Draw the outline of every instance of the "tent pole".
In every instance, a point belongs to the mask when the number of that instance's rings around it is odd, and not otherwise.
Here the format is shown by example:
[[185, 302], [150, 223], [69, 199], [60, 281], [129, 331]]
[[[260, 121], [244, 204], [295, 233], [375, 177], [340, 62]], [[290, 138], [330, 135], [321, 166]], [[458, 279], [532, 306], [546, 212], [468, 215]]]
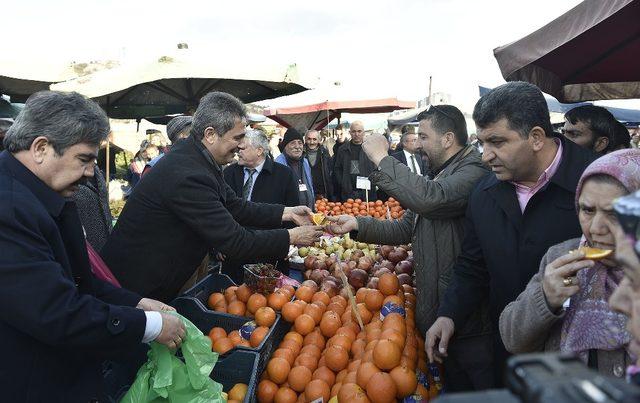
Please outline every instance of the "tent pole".
[[105, 176], [107, 195], [107, 202], [109, 199], [109, 193], [110, 173], [110, 135], [107, 139], [106, 152], [106, 176]]

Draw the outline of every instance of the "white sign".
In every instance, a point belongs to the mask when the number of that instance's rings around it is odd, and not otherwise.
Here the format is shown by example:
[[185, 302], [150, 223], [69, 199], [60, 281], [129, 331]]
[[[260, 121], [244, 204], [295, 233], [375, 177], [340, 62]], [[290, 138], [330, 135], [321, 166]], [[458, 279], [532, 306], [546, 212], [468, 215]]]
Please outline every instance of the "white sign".
[[305, 192], [307, 191], [307, 187], [306, 184], [299, 184], [299, 191], [301, 192]]
[[367, 190], [371, 190], [371, 184], [370, 180], [366, 177], [364, 177], [358, 176], [357, 179], [356, 184], [356, 188], [358, 189]]

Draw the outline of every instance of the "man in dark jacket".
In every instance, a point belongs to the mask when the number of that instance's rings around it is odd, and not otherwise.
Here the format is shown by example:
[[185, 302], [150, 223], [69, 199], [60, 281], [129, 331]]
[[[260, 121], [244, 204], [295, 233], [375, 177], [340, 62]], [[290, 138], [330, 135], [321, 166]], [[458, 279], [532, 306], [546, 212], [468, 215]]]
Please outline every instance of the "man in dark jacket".
[[314, 208], [315, 200], [314, 185], [310, 165], [303, 152], [304, 148], [303, 137], [295, 128], [288, 128], [283, 139], [279, 146], [281, 153], [275, 160], [275, 162], [290, 168], [293, 172], [298, 185], [300, 204], [305, 205], [312, 209]]
[[[438, 173], [436, 179], [430, 180], [413, 172], [405, 165], [388, 155], [388, 141], [381, 135], [369, 135], [362, 148], [378, 169], [370, 175], [370, 180], [408, 209], [405, 215], [399, 220], [379, 220], [368, 217], [341, 216], [328, 219], [336, 223], [329, 228], [338, 234], [354, 230], [352, 238], [362, 242], [386, 244], [412, 244], [415, 263], [414, 268], [416, 284], [416, 326], [423, 335], [435, 320], [438, 307], [449, 283], [452, 268], [461, 249], [463, 234], [464, 214], [470, 194], [477, 181], [486, 175], [488, 171], [481, 161], [481, 156], [473, 146], [467, 144], [467, 130], [464, 115], [453, 105], [440, 105], [418, 115], [420, 123], [420, 139], [415, 149], [423, 151], [428, 155]], [[487, 388], [493, 385], [493, 369], [491, 365], [491, 330], [487, 316], [488, 298], [458, 332], [456, 339], [452, 341], [450, 354], [445, 363], [447, 391], [454, 392]]]
[[[263, 259], [281, 258], [287, 255], [290, 244], [313, 244], [322, 234], [322, 228], [309, 225], [288, 229], [281, 229], [282, 221], [292, 221], [299, 225], [310, 224], [310, 209], [304, 206], [290, 207], [249, 202], [238, 197], [224, 180], [221, 167], [231, 162], [238, 151], [244, 148], [246, 109], [238, 99], [226, 93], [212, 92], [203, 97], [194, 115], [190, 137], [178, 142], [172, 149], [145, 177], [134, 190], [102, 252], [102, 256], [123, 285], [146, 296], [151, 296], [162, 301], [171, 301], [194, 272], [208, 251], [214, 249], [230, 258]], [[246, 230], [244, 226], [258, 227], [263, 230]]]
[[493, 172], [479, 182], [470, 197], [465, 220], [465, 235], [461, 253], [453, 269], [453, 277], [438, 311], [438, 318], [427, 333], [426, 348], [430, 360], [440, 360], [442, 355], [446, 355], [449, 341], [455, 330], [461, 328], [481, 301], [488, 297], [493, 330], [496, 381], [501, 383], [503, 368], [507, 355], [497, 328], [499, 315], [504, 307], [518, 296], [538, 269], [539, 262], [550, 246], [579, 235], [581, 231], [574, 208], [576, 186], [582, 172], [596, 156], [592, 153], [563, 138], [553, 138], [547, 105], [542, 92], [535, 86], [522, 82], [511, 82], [498, 87], [481, 98], [475, 106], [473, 117], [478, 129], [478, 138], [484, 145], [483, 161], [489, 164]]
[[[237, 196], [254, 202], [285, 205], [291, 207], [299, 205], [298, 186], [294, 173], [291, 169], [281, 164], [275, 163], [269, 154], [269, 142], [263, 131], [251, 129], [247, 131], [244, 149], [240, 150], [238, 154], [238, 163], [229, 165], [223, 172], [225, 180], [233, 190]], [[229, 259], [225, 257], [222, 266], [222, 271], [239, 284], [243, 279], [243, 273], [241, 269], [243, 264], [256, 262], [244, 259]], [[280, 261], [277, 268], [284, 273], [288, 273], [288, 268], [284, 266], [284, 261]], [[274, 263], [275, 259], [270, 262]]]
[[[339, 148], [338, 153], [335, 157], [334, 174], [338, 187], [335, 191], [336, 197], [343, 202], [350, 198], [365, 200], [365, 190], [357, 188], [358, 178], [365, 179], [375, 170], [375, 165], [370, 161], [362, 150], [362, 145], [365, 134], [364, 126], [362, 122], [358, 121], [354, 121], [350, 127], [351, 140]], [[373, 185], [369, 191], [369, 200], [376, 200], [376, 191]]]
[[320, 133], [316, 130], [309, 130], [305, 136], [305, 156], [310, 165], [314, 191], [316, 198], [326, 198], [330, 200], [334, 200], [333, 191], [333, 182], [332, 177], [333, 161], [326, 147], [320, 143]]
[[144, 342], [155, 340], [172, 348], [180, 345], [185, 329], [178, 317], [159, 311], [167, 307], [97, 279], [91, 271], [83, 233], [75, 202], [69, 199], [77, 189], [79, 183], [92, 177], [100, 142], [106, 138], [109, 131], [108, 118], [98, 105], [76, 93], [39, 92], [31, 96], [4, 140], [5, 150], [0, 155], [0, 302], [0, 338], [6, 347], [0, 367], [0, 388], [3, 402], [86, 402], [107, 400], [102, 377], [102, 360], [127, 357]]
[[402, 134], [400, 141], [402, 146], [400, 150], [390, 155], [402, 163], [408, 166], [412, 173], [422, 176], [428, 176], [428, 165], [425, 163], [419, 150], [420, 148], [417, 134], [408, 131]]
[[584, 105], [569, 110], [565, 115], [565, 122], [561, 132], [566, 138], [579, 145], [602, 155], [608, 152], [616, 150], [616, 145], [615, 126], [617, 122], [613, 115], [604, 107], [593, 105]]

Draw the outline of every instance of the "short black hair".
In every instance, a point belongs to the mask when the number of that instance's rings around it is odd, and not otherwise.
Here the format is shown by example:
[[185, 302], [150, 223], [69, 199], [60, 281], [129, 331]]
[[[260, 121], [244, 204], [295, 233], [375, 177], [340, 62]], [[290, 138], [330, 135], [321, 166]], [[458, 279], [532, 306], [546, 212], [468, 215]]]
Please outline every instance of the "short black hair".
[[420, 113], [417, 117], [417, 121], [429, 120], [433, 129], [441, 135], [451, 131], [454, 135], [459, 146], [465, 146], [468, 141], [468, 135], [466, 123], [463, 113], [456, 107], [452, 105], [431, 105], [428, 109]]
[[594, 134], [595, 136], [594, 140], [599, 137], [605, 137], [610, 141], [604, 152], [613, 150], [616, 145], [615, 124], [617, 121], [609, 111], [604, 107], [593, 105], [583, 105], [569, 110], [564, 116], [570, 123], [575, 124], [579, 121], [585, 123]]
[[527, 138], [531, 129], [537, 126], [543, 129], [547, 137], [553, 137], [553, 132], [547, 103], [541, 90], [536, 86], [526, 82], [517, 81], [506, 83], [492, 90], [480, 98], [474, 107], [473, 118], [478, 128], [483, 129], [497, 122], [502, 119], [506, 119], [510, 129], [518, 132], [523, 138]]
[[626, 126], [622, 123], [614, 119], [613, 125], [614, 137], [613, 145], [610, 144], [607, 148], [608, 150], [613, 151], [620, 149], [629, 148], [631, 147], [631, 136]]

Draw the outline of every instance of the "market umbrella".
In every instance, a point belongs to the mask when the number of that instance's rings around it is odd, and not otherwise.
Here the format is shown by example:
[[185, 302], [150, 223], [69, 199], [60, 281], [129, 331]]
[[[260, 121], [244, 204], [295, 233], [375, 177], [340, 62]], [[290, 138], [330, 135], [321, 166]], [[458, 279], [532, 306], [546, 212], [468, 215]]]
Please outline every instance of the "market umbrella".
[[119, 66], [50, 86], [52, 90], [75, 91], [95, 100], [103, 107], [111, 118], [138, 119], [194, 112], [202, 96], [211, 91], [223, 91], [234, 95], [246, 103], [272, 98], [304, 91], [312, 85], [300, 78], [300, 74], [296, 65], [276, 65], [265, 62], [253, 63], [241, 58], [235, 62], [192, 53], [188, 50], [181, 50], [171, 56], [163, 56], [147, 61], [123, 63]]
[[504, 78], [508, 81], [526, 81], [536, 85], [562, 102], [576, 102], [586, 100], [640, 98], [640, 0], [586, 0], [569, 11], [538, 30], [515, 42], [494, 49], [494, 53]]
[[358, 96], [358, 91], [340, 86], [330, 86], [270, 101], [268, 107], [263, 111], [264, 115], [286, 127], [294, 127], [301, 130], [320, 129], [326, 126], [335, 118], [340, 118], [342, 113], [355, 113], [362, 114], [391, 112], [395, 110], [414, 108], [415, 102], [411, 101], [402, 101], [394, 97], [368, 97], [363, 94]]
[[63, 64], [56, 66], [46, 66], [41, 63], [34, 63], [2, 59], [0, 62], [0, 94], [6, 95], [11, 97], [11, 102], [24, 102], [32, 94], [36, 92], [49, 89], [50, 84], [70, 79], [77, 76], [72, 65]]

